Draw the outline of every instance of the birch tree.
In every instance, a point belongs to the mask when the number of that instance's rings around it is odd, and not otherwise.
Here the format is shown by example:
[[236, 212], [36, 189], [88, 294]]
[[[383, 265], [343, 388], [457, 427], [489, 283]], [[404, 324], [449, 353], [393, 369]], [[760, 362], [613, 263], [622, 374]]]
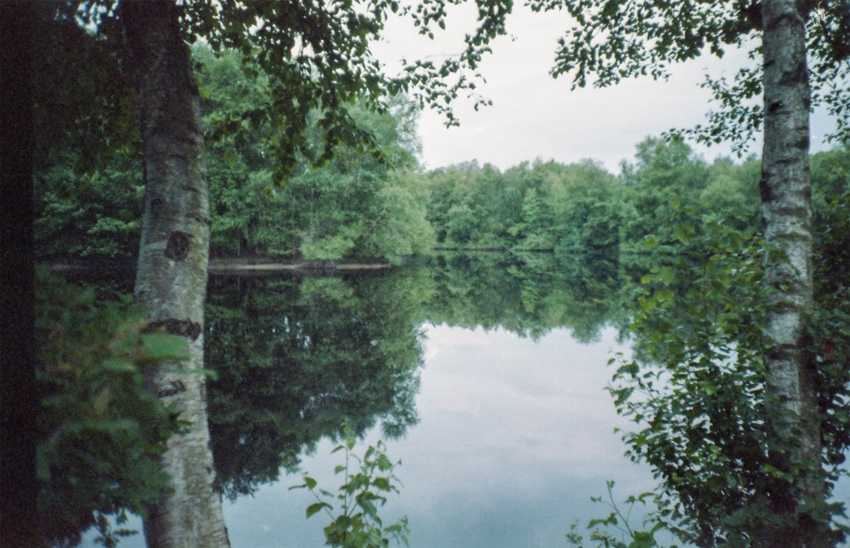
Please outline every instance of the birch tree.
[[[565, 9], [577, 23], [560, 42], [553, 75], [570, 74], [575, 86], [616, 84], [620, 79], [643, 75], [666, 79], [668, 65], [711, 53], [721, 58], [730, 48], [751, 47], [750, 57], [760, 61], [757, 67], [741, 67], [734, 82], [709, 78], [706, 83], [722, 108], [709, 114], [709, 124], [685, 132], [704, 142], [736, 141], [740, 145], [762, 126], [764, 133], [761, 185], [766, 240], [774, 248], [763, 268], [774, 295], [767, 305], [767, 406], [771, 411], [772, 435], [776, 437], [770, 457], [779, 473], [791, 479], [771, 494], [772, 510], [787, 524], [758, 541], [769, 546], [821, 546], [835, 542], [825, 531], [830, 518], [821, 511], [827, 489], [823, 472], [813, 357], [806, 322], [812, 307], [811, 189], [809, 179], [809, 111], [814, 101], [827, 107], [838, 122], [837, 138], [847, 140], [850, 109], [840, 86], [848, 77], [850, 8], [846, 2], [782, 0], [704, 2], [692, 0], [633, 2], [625, 0], [535, 0], [530, 3], [537, 10]], [[763, 105], [747, 103], [763, 92]]]
[[765, 266], [766, 280], [775, 290], [768, 305], [766, 336], [769, 340], [767, 398], [775, 413], [772, 419], [779, 442], [772, 459], [779, 470], [791, 472], [795, 479], [788, 488], [772, 494], [776, 513], [796, 520], [799, 525], [794, 536], [775, 539], [774, 546], [810, 546], [827, 545], [826, 539], [818, 538], [817, 518], [799, 510], [803, 506], [823, 503], [826, 491], [821, 468], [821, 443], [817, 404], [815, 363], [806, 322], [813, 308], [812, 275], [812, 209], [809, 173], [809, 108], [811, 103], [806, 54], [806, 20], [808, 13], [794, 0], [764, 1], [762, 12], [763, 43], [764, 147], [762, 162], [761, 190], [766, 243], [774, 245], [780, 253], [769, 253]]
[[[414, 91], [422, 103], [437, 103], [452, 123], [451, 110], [445, 106], [463, 90], [472, 88], [464, 77], [448, 85], [442, 79], [465, 67], [473, 67], [501, 26], [491, 24], [510, 9], [492, 10], [493, 3], [482, 2], [481, 28], [471, 38], [460, 59], [449, 59], [437, 67], [432, 61], [412, 62], [399, 77], [388, 77], [370, 52], [370, 42], [377, 39], [389, 14], [401, 11], [419, 21], [439, 21], [446, 13], [402, 8], [395, 1], [275, 2], [202, 1], [178, 4], [177, 0], [122, 0], [116, 9], [113, 0], [88, 2], [86, 13], [105, 21], [121, 20], [138, 95], [145, 184], [144, 213], [135, 291], [136, 301], [151, 311], [147, 329], [187, 337], [191, 356], [187, 363], [162, 363], [149, 378], [150, 388], [188, 424], [186, 433], [171, 439], [161, 467], [171, 478], [171, 491], [151, 508], [143, 526], [149, 547], [229, 547], [210, 453], [203, 371], [203, 318], [209, 246], [209, 204], [204, 141], [199, 112], [199, 98], [186, 42], [203, 37], [215, 50], [236, 49], [243, 52], [245, 77], [255, 77], [258, 68], [269, 73], [273, 103], [223, 119], [217, 131], [231, 133], [271, 121], [276, 133], [268, 142], [278, 166], [277, 179], [288, 177], [299, 160], [325, 162], [340, 143], [383, 158], [374, 136], [354, 122], [346, 109], [358, 99], [369, 109], [385, 113], [390, 95]], [[317, 125], [322, 131], [322, 145], [315, 149], [305, 135], [314, 111], [321, 113]]]
[[207, 419], [203, 369], [203, 315], [206, 289], [209, 241], [209, 208], [203, 135], [200, 118], [198, 89], [193, 77], [190, 54], [182, 38], [176, 3], [167, 1], [126, 1], [121, 4], [121, 16], [138, 91], [143, 154], [145, 193], [142, 233], [134, 294], [136, 302], [151, 312], [147, 329], [188, 337], [190, 359], [186, 362], [163, 362], [148, 379], [150, 389], [179, 414], [179, 418], [188, 423], [187, 431], [168, 440], [168, 449], [161, 459], [161, 468], [170, 478], [170, 491], [159, 504], [151, 507], [144, 523], [146, 541], [150, 547], [229, 547], [219, 494], [214, 490], [215, 480]]

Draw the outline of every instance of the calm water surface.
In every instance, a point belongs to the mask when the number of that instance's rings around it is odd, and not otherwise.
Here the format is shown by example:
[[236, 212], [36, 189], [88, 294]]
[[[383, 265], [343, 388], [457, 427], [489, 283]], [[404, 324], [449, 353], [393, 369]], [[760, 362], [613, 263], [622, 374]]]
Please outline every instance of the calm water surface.
[[[342, 453], [330, 454], [343, 421], [348, 421], [363, 438], [355, 453], [383, 438], [382, 425], [402, 434], [386, 441], [389, 458], [403, 462], [395, 471], [402, 484], [400, 496], [391, 496], [381, 514], [386, 525], [408, 516], [411, 548], [500, 548], [565, 547], [570, 524], [607, 515], [608, 508], [589, 499], [606, 493], [606, 480], [615, 480], [618, 500], [651, 490], [655, 484], [648, 469], [631, 463], [616, 428], [631, 428], [616, 412], [605, 388], [613, 372], [606, 362], [619, 351], [628, 355], [631, 346], [620, 338], [626, 312], [622, 268], [613, 263], [556, 262], [550, 257], [531, 256], [521, 260], [459, 257], [442, 259], [427, 267], [398, 269], [378, 276], [346, 278], [225, 279], [211, 283], [207, 316], [207, 363], [219, 371], [219, 381], [210, 390], [210, 417], [217, 468], [226, 490], [225, 516], [234, 548], [318, 548], [324, 545], [323, 527], [330, 521], [322, 512], [306, 520], [305, 508], [316, 500], [306, 490], [290, 490], [300, 476], [279, 474], [282, 452], [294, 455], [323, 489], [334, 491], [344, 481], [332, 472], [342, 461]], [[125, 548], [145, 547], [140, 533], [121, 542]], [[846, 481], [835, 491], [838, 501], [850, 495]], [[141, 530], [139, 520], [129, 526]]]
[[[612, 428], [623, 423], [615, 415], [611, 401], [603, 389], [610, 375], [605, 366], [610, 351], [622, 350], [613, 329], [605, 330], [597, 343], [583, 344], [574, 340], [566, 329], [555, 330], [536, 341], [501, 330], [466, 329], [443, 326], [428, 326], [425, 361], [417, 403], [421, 420], [403, 439], [388, 442], [388, 455], [403, 462], [396, 472], [403, 485], [400, 497], [391, 498], [385, 509], [388, 517], [407, 515], [411, 529], [410, 542], [414, 548], [565, 547], [565, 534], [573, 520], [592, 516], [589, 497], [605, 493], [605, 479], [616, 479], [622, 492], [637, 493], [652, 487], [650, 474], [622, 457], [623, 447]], [[320, 513], [305, 521], [304, 508], [313, 501], [307, 492], [287, 490], [297, 479], [290, 476], [226, 507], [225, 512], [233, 546], [260, 547], [318, 547], [324, 544], [322, 528], [327, 522]], [[316, 453], [302, 463], [322, 484], [336, 487], [339, 483], [330, 471], [340, 462], [339, 455], [328, 456], [332, 443], [321, 443]], [[373, 442], [379, 437], [373, 432], [366, 441]]]
[[[535, 341], [500, 329], [469, 329], [443, 325], [425, 327], [425, 363], [421, 373], [421, 387], [416, 400], [420, 421], [401, 439], [387, 441], [388, 456], [403, 463], [395, 472], [403, 485], [400, 497], [391, 496], [384, 513], [387, 524], [406, 514], [411, 529], [410, 540], [412, 548], [480, 548], [563, 547], [570, 522], [597, 516], [604, 510], [588, 498], [605, 493], [605, 480], [616, 479], [618, 493], [638, 493], [652, 488], [651, 474], [623, 457], [624, 446], [612, 429], [626, 424], [616, 416], [610, 397], [603, 390], [611, 374], [605, 365], [612, 351], [626, 351], [614, 329], [604, 329], [598, 341], [586, 344], [575, 341], [568, 329], [556, 329]], [[299, 478], [290, 475], [225, 505], [225, 514], [233, 547], [317, 548], [324, 545], [323, 528], [328, 522], [322, 513], [305, 520], [305, 507], [315, 501], [305, 490], [288, 490]], [[327, 440], [319, 443], [317, 450], [301, 463], [329, 491], [341, 484], [332, 469], [341, 462], [340, 454], [328, 454], [335, 444]], [[380, 429], [375, 427], [355, 452], [380, 439]], [[145, 546], [141, 534], [121, 542], [128, 548]]]

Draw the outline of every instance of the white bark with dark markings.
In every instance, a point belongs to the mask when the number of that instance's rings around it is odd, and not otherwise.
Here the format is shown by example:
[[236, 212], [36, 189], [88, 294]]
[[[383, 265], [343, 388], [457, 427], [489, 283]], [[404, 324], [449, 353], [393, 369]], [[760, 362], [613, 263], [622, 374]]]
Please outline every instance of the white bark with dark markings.
[[[802, 470], [792, 486], [772, 494], [775, 511], [794, 522], [797, 509], [806, 501], [821, 502], [824, 496], [824, 486], [820, 471], [820, 426], [816, 419], [815, 367], [809, 347], [806, 319], [813, 306], [812, 279], [812, 211], [809, 172], [809, 123], [810, 91], [808, 82], [805, 26], [807, 14], [803, 3], [792, 0], [763, 0], [762, 5], [764, 64], [764, 147], [761, 184], [766, 241], [782, 253], [768, 258], [766, 265], [767, 281], [776, 291], [768, 310], [767, 336], [771, 346], [767, 362], [769, 378], [766, 395], [774, 405], [772, 421], [779, 448], [772, 457], [776, 467], [783, 471]], [[771, 541], [774, 546], [798, 547], [820, 545], [815, 524], [804, 516], [796, 524], [794, 534]]]
[[120, 7], [127, 43], [137, 79], [144, 153], [145, 197], [141, 242], [135, 289], [136, 302], [150, 311], [148, 328], [187, 337], [191, 357], [188, 362], [160, 363], [148, 380], [150, 388], [179, 413], [179, 418], [191, 423], [188, 433], [170, 439], [161, 467], [170, 477], [171, 492], [152, 508], [143, 525], [149, 548], [217, 548], [229, 546], [222, 510], [220, 493], [216, 489], [208, 427], [203, 357], [203, 315], [207, 278], [209, 235], [209, 207], [203, 136], [200, 119], [198, 91], [191, 70], [190, 54], [180, 34], [178, 8], [173, 0], [124, 0]]

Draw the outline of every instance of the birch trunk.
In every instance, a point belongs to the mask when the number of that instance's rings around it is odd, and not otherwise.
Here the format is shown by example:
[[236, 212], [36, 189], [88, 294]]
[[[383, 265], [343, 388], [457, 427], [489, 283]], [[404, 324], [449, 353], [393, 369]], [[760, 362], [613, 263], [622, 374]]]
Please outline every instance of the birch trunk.
[[794, 0], [763, 0], [762, 7], [764, 66], [764, 147], [761, 184], [766, 241], [783, 253], [767, 258], [766, 269], [767, 280], [775, 290], [774, 300], [769, 304], [767, 334], [771, 347], [767, 365], [769, 377], [767, 396], [774, 407], [772, 420], [776, 451], [772, 457], [777, 468], [796, 475], [792, 485], [779, 488], [772, 494], [775, 513], [789, 522], [789, 528], [770, 543], [775, 546], [820, 546], [818, 530], [821, 526], [804, 513], [797, 513], [803, 503], [823, 501], [825, 492], [820, 460], [820, 427], [817, 417], [814, 362], [808, 349], [806, 317], [813, 307], [812, 280], [811, 190], [809, 178], [809, 121], [810, 93], [807, 70], [805, 25], [807, 16], [801, 3]]
[[208, 427], [203, 362], [203, 317], [207, 275], [209, 240], [209, 207], [203, 136], [200, 119], [198, 90], [192, 74], [189, 51], [181, 37], [178, 8], [173, 0], [124, 0], [121, 5], [127, 45], [137, 78], [144, 155], [145, 199], [141, 241], [134, 294], [137, 303], [150, 311], [148, 328], [188, 337], [191, 359], [187, 362], [159, 364], [148, 380], [150, 388], [179, 413], [179, 419], [190, 422], [189, 433], [171, 438], [160, 466], [170, 477], [171, 492], [151, 508], [143, 526], [147, 543], [150, 548], [205, 548], [230, 546], [222, 514], [221, 496], [216, 488]]

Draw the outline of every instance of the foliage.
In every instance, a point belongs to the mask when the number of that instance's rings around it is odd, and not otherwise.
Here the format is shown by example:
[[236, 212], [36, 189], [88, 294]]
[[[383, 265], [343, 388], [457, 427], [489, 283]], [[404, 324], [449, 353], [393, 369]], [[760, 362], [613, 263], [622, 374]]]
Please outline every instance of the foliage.
[[[479, 15], [476, 28], [465, 36], [459, 54], [435, 58], [403, 60], [400, 72], [393, 74], [371, 54], [372, 43], [379, 39], [389, 18], [409, 19], [420, 34], [434, 38], [435, 26], [445, 30], [447, 15], [444, 2], [407, 5], [391, 0], [372, 2], [338, 0], [328, 3], [303, 3], [295, 5], [253, 1], [249, 2], [203, 0], [179, 5], [179, 26], [188, 44], [204, 44], [217, 56], [241, 55], [238, 69], [245, 80], [252, 81], [260, 74], [268, 75], [265, 86], [273, 100], [232, 109], [215, 119], [214, 130], [237, 140], [264, 128], [266, 151], [272, 160], [271, 179], [276, 186], [296, 174], [303, 161], [319, 167], [332, 159], [339, 145], [373, 157], [384, 164], [393, 154], [382, 149], [376, 136], [351, 114], [350, 107], [359, 102], [367, 111], [383, 115], [392, 110], [392, 97], [409, 94], [420, 109], [427, 104], [444, 115], [448, 124], [457, 124], [450, 104], [462, 94], [474, 99], [476, 108], [487, 102], [475, 94], [476, 83], [483, 80], [476, 70], [492, 39], [505, 33], [504, 22], [513, 5], [509, 1], [477, 0]], [[63, 101], [75, 107], [53, 133], [59, 135], [70, 126], [73, 134], [110, 136], [94, 150], [112, 152], [135, 140], [137, 118], [122, 41], [122, 10], [118, 0], [89, 0], [82, 2], [57, 2], [41, 26], [47, 28], [60, 21], [70, 39], [56, 41], [55, 56], [41, 55], [50, 63], [41, 80], [49, 83], [38, 88], [48, 90], [55, 81], [74, 83], [65, 94], [39, 99], [48, 112], [47, 121], [60, 112]], [[96, 67], [102, 78], [89, 80], [85, 67]], [[53, 67], [70, 77], [51, 79]], [[82, 43], [84, 55], [61, 56], [66, 51], [79, 55]]]
[[[211, 248], [213, 256], [281, 255], [312, 260], [334, 260], [358, 258], [388, 259], [396, 263], [408, 255], [426, 253], [433, 247], [432, 230], [425, 217], [427, 195], [416, 174], [409, 171], [416, 167], [416, 110], [401, 96], [388, 101], [390, 112], [379, 116], [356, 104], [348, 109], [360, 125], [372, 132], [385, 153], [383, 163], [350, 147], [337, 146], [335, 160], [321, 169], [312, 169], [303, 163], [287, 186], [271, 190], [274, 160], [267, 147], [272, 125], [258, 123], [254, 129], [228, 135], [219, 127], [220, 121], [244, 109], [262, 110], [271, 100], [268, 76], [258, 72], [251, 80], [243, 72], [240, 54], [224, 51], [217, 57], [201, 46], [194, 49], [208, 144], [207, 159], [210, 182], [211, 216]], [[37, 251], [42, 259], [86, 258], [130, 260], [136, 256], [140, 234], [143, 182], [133, 150], [99, 151], [96, 166], [81, 174], [76, 167], [86, 152], [85, 141], [63, 142], [39, 163], [35, 178], [36, 200], [39, 209], [36, 230]], [[320, 141], [322, 132], [315, 124], [311, 130]]]
[[[78, 540], [82, 531], [94, 525], [105, 533], [104, 514], [117, 514], [120, 525], [129, 511], [144, 516], [147, 505], [157, 500], [165, 488], [167, 478], [159, 472], [158, 457], [165, 449], [165, 442], [180, 426], [158, 398], [144, 387], [144, 370], [160, 360], [180, 360], [185, 356], [185, 342], [182, 337], [142, 333], [143, 321], [141, 312], [130, 305], [131, 297], [102, 300], [93, 286], [80, 287], [69, 284], [41, 269], [38, 276], [37, 292], [38, 376], [43, 392], [39, 422], [40, 441], [37, 468], [42, 487], [39, 502], [45, 535], [54, 540]], [[106, 536], [127, 534], [120, 530]]]
[[[666, 266], [643, 278], [653, 289], [639, 298], [640, 310], [632, 327], [637, 336], [637, 355], [645, 357], [645, 365], [632, 359], [620, 362], [611, 391], [618, 411], [645, 427], [641, 431], [624, 436], [634, 460], [649, 462], [665, 493], [674, 496], [673, 515], [689, 518], [694, 532], [681, 530], [682, 540], [704, 546], [739, 540], [745, 534], [726, 520], [768, 506], [766, 498], [775, 479], [766, 474], [768, 433], [765, 424], [763, 343], [761, 338], [763, 290], [759, 247], [751, 245], [741, 234], [708, 225], [709, 234], [698, 237], [702, 254], [679, 259], [676, 267]], [[688, 244], [694, 229], [682, 226], [678, 232]]]
[[34, 229], [39, 258], [46, 259], [84, 258], [89, 259], [130, 259], [136, 256], [139, 245], [143, 187], [143, 182], [134, 160], [121, 153], [114, 154], [108, 159], [102, 158], [103, 168], [88, 175], [79, 175], [72, 169], [78, 155], [75, 150], [70, 150], [63, 161], [37, 171], [35, 178], [35, 197], [39, 210]]
[[[624, 435], [632, 460], [649, 463], [660, 482], [655, 525], [670, 530], [683, 542], [704, 546], [763, 546], [787, 536], [798, 524], [784, 522], [777, 509], [777, 497], [794, 478], [794, 472], [781, 472], [775, 465], [774, 457], [784, 451], [773, 431], [772, 410], [776, 408], [766, 391], [765, 343], [762, 333], [765, 321], [763, 304], [770, 290], [763, 280], [763, 253], [772, 253], [760, 241], [711, 221], [700, 227], [677, 225], [673, 231], [690, 252], [680, 255], [673, 265], [655, 268], [641, 280], [646, 288], [638, 299], [640, 309], [631, 328], [637, 340], [634, 358], [620, 358], [611, 390], [617, 410], [643, 428]], [[834, 345], [813, 343], [819, 364], [823, 453], [828, 490], [840, 472], [836, 465], [847, 447], [847, 404], [848, 378], [835, 367]], [[820, 299], [815, 317], [816, 341], [831, 340], [826, 333], [841, 336], [847, 328], [836, 321], [844, 317], [845, 297], [839, 307], [835, 301]], [[809, 524], [832, 522], [837, 529], [821, 532], [824, 539], [841, 537], [842, 525], [834, 520], [844, 515], [843, 505], [834, 501], [805, 506], [795, 518]], [[806, 512], [815, 517], [806, 522]]]
[[850, 392], [850, 330], [850, 278], [850, 197], [850, 150], [845, 145], [844, 149], [817, 154], [812, 160], [813, 201], [815, 205], [813, 260], [814, 266], [814, 290], [816, 307], [812, 319], [814, 348], [818, 349], [817, 358], [819, 393], [819, 409], [823, 416], [822, 433], [826, 461], [832, 465], [842, 464], [845, 458], [844, 449], [850, 446]]
[[[276, 183], [288, 179], [302, 158], [317, 166], [329, 161], [338, 145], [350, 146], [359, 153], [377, 151], [379, 161], [383, 157], [374, 135], [357, 123], [348, 108], [358, 100], [370, 111], [382, 114], [391, 109], [387, 98], [410, 92], [420, 107], [428, 104], [446, 115], [449, 123], [455, 123], [449, 104], [462, 92], [473, 94], [477, 75], [469, 76], [464, 69], [474, 72], [491, 39], [504, 32], [504, 18], [512, 5], [482, 0], [479, 4], [480, 16], [477, 29], [466, 37], [463, 52], [438, 63], [431, 59], [407, 61], [400, 74], [393, 76], [386, 74], [384, 65], [371, 55], [371, 42], [377, 40], [387, 20], [396, 15], [411, 19], [421, 33], [433, 37], [432, 24], [445, 28], [446, 14], [443, 3], [403, 6], [394, 0], [371, 2], [336, 1], [326, 4], [304, 3], [294, 6], [276, 3], [203, 0], [186, 5], [182, 22], [189, 42], [204, 41], [217, 53], [234, 50], [242, 54], [242, 69], [249, 78], [260, 72], [270, 75], [269, 89], [274, 100], [260, 109], [249, 109], [222, 119], [222, 125], [228, 133], [251, 130], [264, 123], [272, 124], [267, 147], [274, 160], [272, 180]], [[321, 130], [319, 142], [311, 140], [309, 128], [313, 123]]]
[[584, 160], [557, 170], [549, 168], [559, 178], [547, 177], [544, 188], [549, 202], [553, 223], [552, 230], [556, 253], [587, 252], [609, 257], [617, 255], [623, 236], [621, 226], [624, 222], [622, 184], [598, 163], [590, 160]]
[[[631, 251], [641, 249], [643, 238], [651, 234], [660, 239], [663, 244], [672, 244], [676, 239], [667, 220], [675, 215], [679, 216], [686, 211], [697, 211], [699, 197], [708, 184], [709, 170], [705, 162], [694, 155], [691, 148], [681, 140], [670, 142], [655, 138], [648, 138], [637, 145], [636, 164], [624, 163], [622, 179], [626, 187], [624, 199], [631, 211], [624, 215], [626, 233], [630, 236]], [[686, 207], [677, 209], [676, 203]]]
[[[263, 111], [272, 101], [270, 76], [259, 70], [249, 78], [241, 71], [245, 60], [237, 51], [221, 52], [217, 58], [207, 49], [196, 46], [195, 55], [200, 65], [198, 77], [204, 99], [202, 104], [207, 134], [212, 210], [211, 239], [213, 255], [280, 255], [316, 261], [328, 261], [357, 258], [400, 259], [411, 254], [427, 252], [432, 245], [431, 230], [425, 219], [425, 195], [415, 176], [408, 171], [415, 168], [418, 143], [415, 133], [417, 110], [402, 96], [387, 99], [388, 109], [383, 115], [372, 112], [359, 103], [347, 107], [349, 116], [371, 134], [384, 153], [382, 162], [352, 146], [336, 145], [334, 159], [317, 168], [310, 168], [308, 162], [301, 162], [285, 186], [272, 189], [276, 163], [269, 145], [274, 126], [265, 116], [250, 127], [234, 134], [223, 132], [221, 122], [244, 110]], [[311, 139], [322, 141], [324, 129], [315, 123], [308, 128]]]
[[[616, 503], [613, 496], [614, 481], [607, 481], [607, 500], [597, 497], [592, 497], [592, 502], [604, 504], [612, 510], [607, 517], [590, 521], [587, 528], [592, 530], [589, 540], [595, 543], [599, 548], [652, 548], [659, 545], [655, 538], [655, 534], [659, 531], [665, 529], [663, 523], [657, 523], [648, 531], [641, 530], [632, 524], [632, 512], [636, 509], [643, 509], [648, 504], [659, 504], [658, 496], [653, 493], [645, 493], [638, 496], [630, 496], [621, 504]], [[565, 535], [570, 546], [583, 547], [584, 537], [577, 531], [578, 521], [571, 525], [570, 532]], [[651, 512], [644, 520], [644, 525], [651, 524], [654, 516]]]
[[[95, 173], [111, 162], [116, 153], [131, 155], [138, 150], [140, 142], [139, 117], [135, 88], [127, 66], [121, 26], [114, 17], [105, 17], [95, 31], [91, 25], [81, 24], [79, 9], [101, 11], [95, 2], [63, 1], [39, 2], [41, 17], [38, 26], [38, 38], [33, 56], [34, 70], [33, 98], [36, 123], [35, 164], [42, 166], [62, 165], [78, 175]], [[75, 151], [72, 157], [65, 156], [68, 150]]]
[[[318, 501], [306, 508], [307, 519], [323, 510], [333, 520], [324, 529], [327, 545], [345, 548], [384, 548], [393, 540], [409, 546], [407, 535], [409, 531], [406, 517], [401, 518], [397, 523], [385, 527], [378, 511], [387, 502], [387, 494], [399, 493], [398, 480], [393, 471], [400, 463], [394, 463], [387, 457], [385, 444], [380, 440], [375, 446], [369, 446], [361, 458], [353, 453], [356, 442], [349, 429], [344, 429], [344, 442], [335, 447], [331, 453], [344, 451], [344, 464], [336, 466], [335, 475], [342, 475], [345, 482], [335, 493], [319, 488], [316, 480], [309, 476], [307, 472], [302, 472], [303, 483], [289, 489], [307, 488]], [[339, 505], [338, 515], [334, 516], [334, 503]], [[359, 469], [354, 468], [359, 462]]]
[[647, 253], [642, 244], [643, 238], [651, 234], [661, 238], [665, 251], [678, 240], [664, 224], [673, 212], [671, 204], [678, 203], [693, 212], [690, 223], [699, 223], [703, 216], [729, 223], [748, 235], [757, 230], [759, 222], [758, 164], [753, 160], [737, 165], [728, 159], [720, 159], [709, 165], [681, 140], [665, 141], [658, 138], [648, 138], [638, 144], [634, 162], [624, 162], [622, 174], [616, 178], [594, 161], [585, 160], [569, 165], [546, 162], [523, 163], [502, 173], [491, 166], [480, 167], [474, 163], [436, 170], [425, 175], [431, 198], [427, 211], [428, 219], [434, 228], [438, 245], [447, 248], [503, 248], [518, 251], [552, 251], [563, 256], [575, 253], [591, 253], [612, 258], [622, 253]]

